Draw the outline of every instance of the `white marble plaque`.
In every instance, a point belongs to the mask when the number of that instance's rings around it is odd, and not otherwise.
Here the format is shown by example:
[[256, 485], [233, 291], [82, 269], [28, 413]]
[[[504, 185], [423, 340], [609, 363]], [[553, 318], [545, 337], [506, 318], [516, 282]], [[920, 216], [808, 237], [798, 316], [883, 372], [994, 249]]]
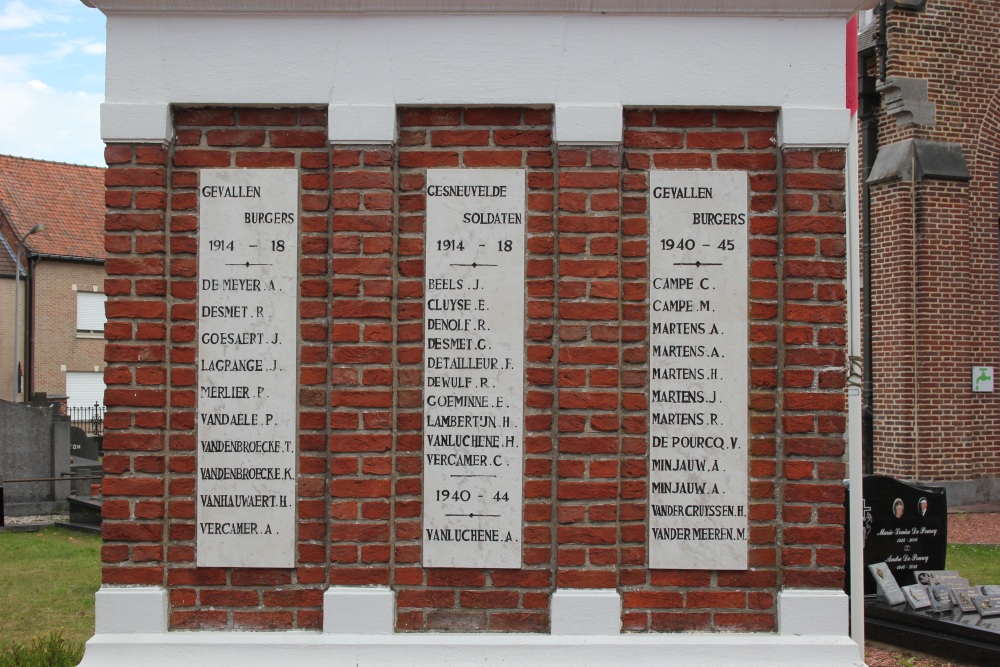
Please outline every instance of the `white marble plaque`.
[[650, 171], [650, 349], [649, 564], [651, 568], [745, 570], [748, 562], [747, 515], [748, 491], [748, 264], [748, 185], [746, 172], [664, 171]]
[[297, 274], [298, 175], [295, 169], [202, 169], [199, 193], [198, 411], [197, 564], [203, 567], [295, 567]]
[[427, 567], [520, 568], [522, 539], [525, 213], [525, 171], [510, 169], [434, 169], [427, 172], [426, 199], [426, 261], [424, 333], [423, 565]]

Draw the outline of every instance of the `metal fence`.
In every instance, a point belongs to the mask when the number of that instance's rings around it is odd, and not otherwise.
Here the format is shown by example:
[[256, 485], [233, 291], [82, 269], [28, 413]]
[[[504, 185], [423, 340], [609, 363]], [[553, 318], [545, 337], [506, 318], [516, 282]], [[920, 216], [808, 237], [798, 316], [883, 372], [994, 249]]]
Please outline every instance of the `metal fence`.
[[105, 407], [96, 402], [93, 406], [73, 406], [67, 407], [67, 412], [70, 417], [71, 424], [82, 429], [89, 435], [99, 436], [103, 434], [103, 426]]

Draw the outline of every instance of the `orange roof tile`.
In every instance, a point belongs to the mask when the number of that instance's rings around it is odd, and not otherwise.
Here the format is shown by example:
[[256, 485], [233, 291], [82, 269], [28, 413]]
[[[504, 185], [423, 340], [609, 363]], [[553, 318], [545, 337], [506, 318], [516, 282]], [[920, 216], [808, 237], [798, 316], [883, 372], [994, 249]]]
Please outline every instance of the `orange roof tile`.
[[107, 257], [104, 248], [104, 168], [43, 161], [0, 154], [0, 208], [20, 238], [37, 223], [44, 224], [44, 230], [27, 238], [24, 244], [33, 254], [103, 260]]

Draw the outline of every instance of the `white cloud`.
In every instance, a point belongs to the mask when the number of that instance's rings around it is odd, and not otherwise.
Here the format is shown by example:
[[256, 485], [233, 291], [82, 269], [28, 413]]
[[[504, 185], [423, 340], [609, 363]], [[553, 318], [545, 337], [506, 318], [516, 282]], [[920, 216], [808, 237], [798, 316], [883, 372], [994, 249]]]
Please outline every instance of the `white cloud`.
[[103, 165], [103, 143], [100, 139], [99, 108], [103, 98], [103, 73], [100, 65], [106, 50], [103, 27], [84, 12], [94, 12], [83, 7], [79, 0], [0, 0], [0, 101], [0, 153], [82, 164]]
[[4, 89], [4, 104], [0, 105], [0, 153], [43, 159], [103, 166], [103, 143], [100, 138], [99, 111], [103, 96], [89, 93], [57, 91], [36, 80], [25, 82], [0, 80], [0, 89]]
[[28, 67], [32, 59], [28, 55], [20, 54], [21, 55], [10, 56], [0, 55], [0, 84], [11, 80], [26, 79], [27, 75]]
[[75, 53], [83, 53], [89, 55], [103, 55], [106, 51], [106, 45], [102, 42], [96, 42], [85, 39], [77, 39], [58, 42], [56, 48], [46, 54], [51, 60], [59, 60]]
[[[53, 22], [65, 23], [69, 21], [69, 17], [62, 13], [28, 7], [22, 0], [7, 0], [0, 11], [0, 30], [18, 30]], [[65, 2], [61, 2], [64, 11], [70, 8]]]
[[66, 32], [33, 32], [25, 35], [25, 37], [32, 39], [47, 40], [61, 39], [66, 38], [67, 34]]
[[40, 12], [29, 8], [20, 0], [11, 0], [5, 3], [3, 10], [0, 14], [0, 30], [10, 30], [21, 29], [44, 23], [46, 19], [45, 15]]

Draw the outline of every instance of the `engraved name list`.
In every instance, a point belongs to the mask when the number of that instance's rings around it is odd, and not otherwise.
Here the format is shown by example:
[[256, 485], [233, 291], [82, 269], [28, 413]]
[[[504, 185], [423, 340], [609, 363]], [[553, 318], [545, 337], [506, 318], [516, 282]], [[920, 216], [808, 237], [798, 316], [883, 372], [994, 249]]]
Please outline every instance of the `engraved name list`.
[[427, 171], [427, 213], [424, 336], [424, 400], [423, 563], [425, 567], [519, 568], [521, 564], [523, 403], [524, 259], [525, 174], [523, 170], [467, 170], [435, 169]]
[[650, 331], [649, 566], [653, 568], [746, 570], [747, 566], [747, 448], [748, 426], [747, 401], [747, 176], [745, 172], [654, 171], [650, 173]]
[[202, 567], [295, 567], [296, 417], [296, 306], [298, 203], [298, 173], [291, 169], [206, 169], [201, 172], [198, 293], [198, 375], [197, 564]]

